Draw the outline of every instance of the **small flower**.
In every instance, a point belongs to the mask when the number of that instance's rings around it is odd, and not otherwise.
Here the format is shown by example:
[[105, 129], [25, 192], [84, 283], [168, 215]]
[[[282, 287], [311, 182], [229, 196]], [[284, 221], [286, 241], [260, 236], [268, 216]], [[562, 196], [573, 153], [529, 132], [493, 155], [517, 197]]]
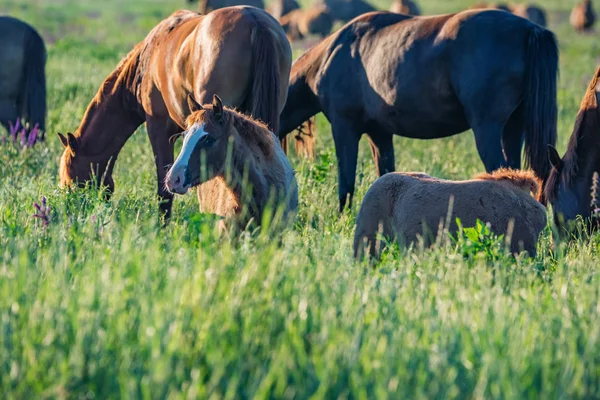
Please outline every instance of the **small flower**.
[[37, 203], [34, 203], [34, 208], [35, 206], [36, 211], [33, 215], [34, 218], [37, 218], [41, 220], [44, 227], [48, 226], [50, 222], [50, 213], [51, 209], [50, 208], [47, 204], [47, 200], [45, 196], [42, 197], [41, 205]]

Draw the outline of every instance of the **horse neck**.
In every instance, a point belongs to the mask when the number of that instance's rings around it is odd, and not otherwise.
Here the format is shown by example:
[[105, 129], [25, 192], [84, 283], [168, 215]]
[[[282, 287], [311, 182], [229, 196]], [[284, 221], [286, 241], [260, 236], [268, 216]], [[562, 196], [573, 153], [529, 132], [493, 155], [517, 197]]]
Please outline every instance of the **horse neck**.
[[325, 53], [327, 39], [312, 49], [293, 64], [291, 72], [286, 104], [281, 114], [280, 119], [279, 137], [282, 138], [300, 126], [311, 117], [322, 111], [315, 89], [322, 58]]
[[[274, 183], [269, 180], [269, 174], [265, 169], [269, 169], [274, 166], [267, 165], [266, 156], [259, 148], [259, 146], [252, 146], [243, 138], [238, 133], [232, 142], [232, 149], [231, 153], [232, 165], [231, 177], [226, 177], [237, 203], [242, 205], [251, 216], [260, 223], [261, 218], [268, 201], [271, 189]], [[248, 193], [248, 184], [252, 187], [251, 198], [247, 199]], [[260, 153], [260, 158], [264, 160], [263, 162], [257, 161], [256, 153]]]
[[123, 88], [118, 88], [107, 95], [102, 95], [103, 86], [89, 106], [83, 118], [78, 135], [84, 154], [88, 157], [95, 160], [107, 160], [117, 155], [129, 138], [144, 121], [144, 117], [138, 108], [138, 104], [134, 95]]

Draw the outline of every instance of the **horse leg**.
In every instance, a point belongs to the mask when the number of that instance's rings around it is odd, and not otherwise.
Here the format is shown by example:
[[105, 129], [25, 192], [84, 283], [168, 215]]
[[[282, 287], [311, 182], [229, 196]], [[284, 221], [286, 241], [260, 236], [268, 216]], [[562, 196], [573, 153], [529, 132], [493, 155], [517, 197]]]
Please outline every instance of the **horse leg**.
[[339, 118], [337, 119], [332, 119], [332, 128], [338, 164], [338, 177], [339, 185], [338, 189], [339, 199], [339, 211], [342, 212], [346, 206], [351, 207], [355, 186], [355, 180], [359, 142], [361, 134], [353, 123], [344, 119]]
[[165, 188], [165, 178], [168, 171], [168, 167], [174, 163], [174, 146], [170, 138], [179, 132], [180, 128], [168, 117], [155, 117], [147, 116], [146, 121], [147, 132], [151, 143], [155, 159], [157, 174], [158, 191], [157, 191], [160, 203], [159, 208], [164, 219], [166, 221], [170, 218], [173, 200], [173, 195]]
[[502, 143], [506, 160], [508, 167], [515, 169], [521, 169], [521, 154], [524, 138], [524, 126], [523, 113], [519, 107], [510, 117], [504, 129], [502, 139]]
[[395, 169], [395, 160], [393, 144], [393, 135], [379, 132], [380, 133], [370, 133], [368, 134], [371, 151], [373, 159], [376, 165], [378, 176], [381, 176], [389, 172], [393, 172]]
[[18, 119], [16, 102], [12, 99], [4, 99], [0, 101], [0, 123], [5, 127], [8, 132], [10, 128], [9, 122], [14, 125]]
[[478, 152], [487, 172], [491, 172], [500, 168], [507, 166], [502, 147], [502, 134], [505, 126], [502, 123], [492, 122], [474, 126], [473, 129], [475, 136], [476, 145]]

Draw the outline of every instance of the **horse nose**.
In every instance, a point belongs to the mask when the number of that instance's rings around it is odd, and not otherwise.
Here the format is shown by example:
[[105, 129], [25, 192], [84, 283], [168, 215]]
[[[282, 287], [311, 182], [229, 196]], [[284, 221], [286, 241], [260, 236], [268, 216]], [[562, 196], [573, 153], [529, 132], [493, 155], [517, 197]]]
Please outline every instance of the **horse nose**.
[[169, 172], [165, 181], [166, 187], [170, 192], [178, 194], [184, 194], [187, 192], [187, 188], [185, 184], [185, 167], [176, 166], [172, 168]]

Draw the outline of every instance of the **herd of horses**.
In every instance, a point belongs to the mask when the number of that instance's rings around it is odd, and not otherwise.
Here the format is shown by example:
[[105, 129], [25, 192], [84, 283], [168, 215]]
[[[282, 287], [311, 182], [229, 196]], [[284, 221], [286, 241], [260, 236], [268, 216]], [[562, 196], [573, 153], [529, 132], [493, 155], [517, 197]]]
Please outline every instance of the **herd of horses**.
[[[174, 194], [183, 194], [195, 186], [201, 210], [222, 216], [236, 226], [260, 225], [267, 209], [281, 209], [282, 221], [288, 221], [298, 208], [298, 186], [285, 152], [287, 135], [321, 112], [331, 124], [338, 165], [339, 212], [351, 206], [354, 194], [359, 140], [367, 134], [379, 178], [368, 192], [357, 217], [355, 253], [378, 255], [381, 234], [411, 244], [449, 213], [468, 223], [484, 220], [500, 235], [512, 228], [513, 252], [525, 250], [534, 255], [537, 238], [546, 223], [545, 205], [552, 204], [556, 223], [564, 226], [579, 216], [589, 220], [592, 215], [591, 198], [592, 175], [600, 169], [600, 147], [599, 68], [585, 94], [567, 152], [562, 159], [556, 151], [558, 48], [554, 34], [542, 26], [503, 10], [476, 9], [445, 15], [416, 17], [392, 12], [371, 12], [358, 16], [314, 46], [293, 63], [290, 43], [280, 23], [266, 11], [250, 6], [230, 6], [205, 13], [177, 11], [154, 27], [151, 32], [126, 55], [100, 86], [74, 133], [58, 134], [64, 148], [59, 167], [61, 186], [96, 184], [114, 192], [113, 169], [122, 147], [141, 124], [145, 123], [154, 154], [161, 214], [170, 217]], [[394, 135], [428, 140], [454, 135], [473, 129], [477, 149], [487, 173], [467, 182], [443, 181], [421, 173], [395, 173]], [[35, 83], [44, 88], [21, 92], [17, 95], [24, 110], [0, 115], [9, 121], [20, 114], [42, 124], [43, 119], [31, 104], [45, 104], [45, 83], [38, 73], [24, 71], [25, 88]], [[45, 49], [32, 28], [23, 39], [24, 57], [37, 57], [43, 71]], [[184, 144], [175, 160], [174, 139], [182, 135]], [[523, 146], [526, 165], [534, 171], [520, 171]]]

